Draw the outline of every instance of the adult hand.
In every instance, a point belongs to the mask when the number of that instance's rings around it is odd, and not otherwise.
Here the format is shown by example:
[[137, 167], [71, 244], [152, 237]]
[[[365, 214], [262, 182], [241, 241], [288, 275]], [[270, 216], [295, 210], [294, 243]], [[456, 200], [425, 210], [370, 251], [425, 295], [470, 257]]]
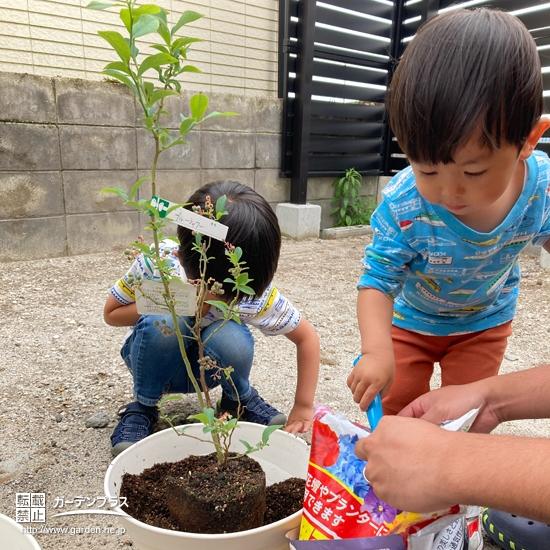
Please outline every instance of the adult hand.
[[389, 352], [383, 349], [374, 353], [366, 353], [362, 355], [350, 374], [347, 379], [347, 384], [351, 391], [355, 402], [359, 404], [361, 410], [365, 412], [370, 403], [378, 393], [385, 395], [392, 383], [395, 375], [395, 361], [393, 353], [393, 348]]
[[360, 439], [355, 445], [355, 453], [359, 458], [368, 462], [365, 473], [376, 495], [385, 502], [399, 509], [415, 512], [431, 512], [443, 509], [456, 504], [452, 496], [446, 494], [447, 483], [444, 472], [451, 467], [445, 460], [453, 446], [453, 437], [466, 434], [452, 433], [423, 420], [390, 416], [384, 416], [374, 431], [367, 437]]
[[490, 433], [500, 422], [496, 413], [488, 402], [489, 387], [486, 381], [481, 381], [469, 384], [452, 386], [448, 386], [426, 393], [415, 400], [398, 413], [399, 416], [418, 418], [437, 424], [450, 420], [456, 419], [474, 408], [481, 407], [477, 417], [470, 430], [471, 432]]

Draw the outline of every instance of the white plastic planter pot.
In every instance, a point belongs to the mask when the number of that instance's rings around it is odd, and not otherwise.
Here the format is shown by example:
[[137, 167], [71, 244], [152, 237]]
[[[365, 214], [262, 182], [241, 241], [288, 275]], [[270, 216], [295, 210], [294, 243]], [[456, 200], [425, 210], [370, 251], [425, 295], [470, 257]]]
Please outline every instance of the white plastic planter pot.
[[7, 516], [0, 514], [0, 544], [3, 549], [16, 550], [40, 550], [40, 547], [35, 538], [31, 535], [23, 532], [24, 526], [16, 522]]
[[[214, 535], [210, 534], [197, 534], [160, 529], [141, 522], [126, 514], [118, 518], [138, 550], [288, 550], [288, 541], [285, 536], [288, 531], [299, 526], [302, 512], [297, 512], [289, 517], [274, 523], [254, 529], [235, 533]], [[123, 474], [138, 474], [158, 463], [179, 461], [190, 455], [208, 454], [214, 451], [213, 446], [184, 436], [177, 436], [171, 428], [148, 437], [125, 451], [113, 460], [106, 473], [104, 485], [105, 496], [115, 499], [123, 495], [119, 495]], [[268, 485], [293, 477], [306, 478], [310, 447], [302, 440], [285, 432], [278, 430], [271, 435], [268, 447], [249, 455], [261, 464], [265, 472]], [[234, 435], [231, 450], [241, 452], [244, 448], [238, 439], [243, 439], [253, 445], [260, 440], [264, 427], [256, 424], [242, 422]], [[187, 432], [203, 438], [202, 425], [194, 424]], [[117, 507], [116, 511], [125, 512], [124, 508]]]

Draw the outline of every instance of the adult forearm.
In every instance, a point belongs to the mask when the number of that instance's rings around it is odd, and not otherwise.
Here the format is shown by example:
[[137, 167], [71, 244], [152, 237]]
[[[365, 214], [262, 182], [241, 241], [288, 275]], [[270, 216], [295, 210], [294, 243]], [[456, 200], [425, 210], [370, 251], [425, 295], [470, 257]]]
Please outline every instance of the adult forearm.
[[480, 382], [484, 387], [487, 403], [493, 410], [501, 422], [520, 419], [530, 419], [550, 417], [550, 365], [544, 365], [517, 372], [490, 378]]
[[494, 508], [547, 523], [550, 522], [550, 473], [548, 466], [550, 458], [550, 440], [544, 439], [497, 435], [452, 433], [453, 443], [442, 456], [440, 466], [445, 473], [440, 485], [442, 490], [446, 492], [448, 501], [466, 504], [475, 504]]

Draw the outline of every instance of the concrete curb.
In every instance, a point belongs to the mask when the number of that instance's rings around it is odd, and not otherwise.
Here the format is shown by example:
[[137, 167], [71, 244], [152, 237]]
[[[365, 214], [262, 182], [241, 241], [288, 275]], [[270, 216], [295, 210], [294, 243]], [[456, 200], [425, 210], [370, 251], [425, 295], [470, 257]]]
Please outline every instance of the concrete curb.
[[372, 227], [369, 225], [355, 225], [357, 226], [339, 227], [329, 228], [321, 230], [320, 235], [320, 239], [336, 239], [349, 237], [354, 236], [363, 235], [367, 235], [372, 234]]

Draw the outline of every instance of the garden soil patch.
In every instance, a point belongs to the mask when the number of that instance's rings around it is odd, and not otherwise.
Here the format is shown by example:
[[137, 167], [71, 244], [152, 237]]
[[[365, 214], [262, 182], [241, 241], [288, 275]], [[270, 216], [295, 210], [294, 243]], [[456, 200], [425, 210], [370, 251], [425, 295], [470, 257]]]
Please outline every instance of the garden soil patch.
[[[103, 487], [104, 475], [110, 463], [109, 436], [117, 422], [117, 408], [133, 400], [131, 377], [119, 354], [126, 329], [105, 325], [102, 311], [110, 286], [130, 267], [121, 250], [81, 256], [3, 263], [0, 275], [0, 341], [2, 352], [0, 367], [0, 513], [15, 518], [17, 493], [44, 493], [46, 522], [30, 524], [41, 531], [35, 535], [42, 550], [113, 550], [132, 547], [131, 537], [117, 530], [120, 526], [117, 516], [86, 515], [56, 516], [68, 511], [108, 508]], [[362, 255], [370, 236], [356, 236], [337, 240], [310, 239], [299, 241], [283, 238], [281, 258], [274, 282], [278, 289], [297, 306], [318, 332], [321, 344], [321, 370], [315, 399], [354, 420], [366, 424], [366, 418], [353, 401], [345, 380], [361, 345], [356, 320], [356, 284], [360, 275]], [[501, 372], [511, 372], [550, 362], [550, 270], [541, 269], [538, 255], [526, 254], [521, 255], [522, 279], [517, 312]], [[295, 346], [284, 337], [265, 337], [252, 328], [256, 343], [251, 382], [265, 399], [287, 415], [292, 408], [296, 380]], [[506, 423], [497, 429], [498, 433], [539, 437], [550, 437], [550, 421], [542, 419]], [[190, 395], [181, 400], [185, 415], [199, 413], [196, 397]], [[433, 386], [439, 385], [439, 370], [435, 370]], [[100, 413], [94, 428], [88, 419]], [[498, 549], [486, 539], [486, 550]]]

